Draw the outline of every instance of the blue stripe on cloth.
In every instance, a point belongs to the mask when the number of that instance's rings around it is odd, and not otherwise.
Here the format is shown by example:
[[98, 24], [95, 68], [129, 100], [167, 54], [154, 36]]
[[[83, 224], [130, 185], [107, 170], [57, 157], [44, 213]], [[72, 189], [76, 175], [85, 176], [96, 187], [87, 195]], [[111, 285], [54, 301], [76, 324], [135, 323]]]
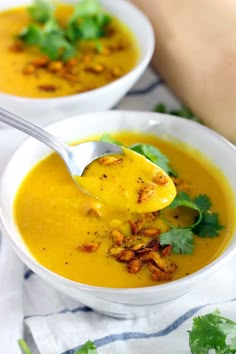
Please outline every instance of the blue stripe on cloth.
[[64, 309], [60, 311], [46, 314], [42, 315], [38, 314], [25, 316], [24, 319], [27, 319], [37, 317], [47, 317], [59, 314], [68, 313], [68, 312], [72, 313], [83, 312], [92, 312], [94, 311], [90, 308], [86, 306], [81, 306], [74, 309]]
[[28, 269], [24, 274], [24, 279], [26, 280], [32, 276], [30, 275], [34, 275], [35, 274], [32, 270]]
[[149, 93], [157, 87], [165, 83], [160, 79], [157, 79], [157, 80], [150, 84], [146, 87], [142, 89], [134, 89], [130, 90], [127, 94], [127, 96], [142, 95], [147, 94]]
[[[175, 330], [200, 310], [205, 307], [214, 305], [214, 303], [212, 304], [207, 304], [196, 307], [191, 309], [184, 314], [182, 315], [173, 322], [168, 326], [162, 330], [157, 332], [150, 333], [138, 332], [125, 332], [117, 334], [113, 334], [97, 339], [93, 340], [93, 341], [97, 348], [101, 347], [108, 344], [112, 343], [116, 341], [125, 341], [131, 339], [145, 339], [165, 336], [169, 334]], [[80, 349], [82, 345], [68, 350], [60, 354], [73, 354], [75, 351]], [[232, 302], [236, 301], [236, 298], [223, 302], [226, 303]]]

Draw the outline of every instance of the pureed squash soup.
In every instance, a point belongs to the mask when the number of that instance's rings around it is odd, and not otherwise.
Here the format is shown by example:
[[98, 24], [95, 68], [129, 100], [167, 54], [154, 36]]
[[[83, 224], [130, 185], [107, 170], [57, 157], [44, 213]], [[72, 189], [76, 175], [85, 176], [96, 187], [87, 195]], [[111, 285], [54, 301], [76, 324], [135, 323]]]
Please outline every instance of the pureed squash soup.
[[[41, 265], [62, 276], [83, 283], [97, 286], [125, 288], [152, 286], [184, 277], [202, 268], [219, 256], [229, 242], [235, 225], [235, 221], [231, 211], [234, 206], [231, 196], [231, 191], [223, 174], [199, 153], [190, 147], [177, 142], [166, 141], [152, 135], [129, 132], [121, 132], [111, 135], [111, 138], [157, 162], [173, 178], [177, 191], [177, 195], [172, 203], [163, 210], [139, 214], [131, 212], [125, 206], [121, 211], [106, 205], [84, 193], [76, 186], [59, 156], [54, 153], [38, 163], [25, 178], [17, 194], [14, 205], [15, 220], [24, 241], [32, 255]], [[111, 199], [117, 198], [113, 192]], [[119, 164], [114, 168], [121, 168]], [[127, 179], [131, 178], [127, 173]]]
[[[52, 15], [48, 8], [49, 18], [45, 22], [35, 19], [34, 12], [28, 10], [32, 8], [42, 11], [38, 3], [31, 7], [22, 7], [0, 12], [0, 92], [19, 96], [35, 98], [47, 98], [63, 96], [84, 92], [101, 87], [121, 77], [130, 71], [137, 63], [139, 56], [139, 50], [133, 34], [127, 27], [116, 18], [108, 14], [97, 5], [98, 10], [94, 15], [89, 13], [74, 20], [75, 6], [61, 3], [57, 5]], [[103, 23], [99, 26], [97, 18], [103, 18]], [[89, 6], [90, 0], [82, 1]], [[78, 13], [84, 12], [84, 7]]]

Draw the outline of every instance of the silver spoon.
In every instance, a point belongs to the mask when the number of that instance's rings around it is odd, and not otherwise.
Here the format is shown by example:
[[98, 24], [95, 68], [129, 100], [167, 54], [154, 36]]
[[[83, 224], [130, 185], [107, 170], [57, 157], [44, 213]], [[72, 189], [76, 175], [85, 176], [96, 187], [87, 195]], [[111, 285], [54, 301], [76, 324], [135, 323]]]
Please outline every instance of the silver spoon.
[[73, 146], [67, 145], [58, 138], [52, 135], [43, 129], [18, 116], [13, 113], [6, 110], [0, 107], [0, 121], [1, 121], [35, 138], [48, 146], [58, 153], [59, 155], [64, 161], [74, 181], [78, 184], [78, 183], [74, 177], [77, 176], [82, 176], [85, 168], [93, 161], [100, 157], [105, 155], [116, 154], [123, 154], [122, 148], [114, 144], [109, 143], [100, 141], [93, 141], [81, 143], [77, 145]]

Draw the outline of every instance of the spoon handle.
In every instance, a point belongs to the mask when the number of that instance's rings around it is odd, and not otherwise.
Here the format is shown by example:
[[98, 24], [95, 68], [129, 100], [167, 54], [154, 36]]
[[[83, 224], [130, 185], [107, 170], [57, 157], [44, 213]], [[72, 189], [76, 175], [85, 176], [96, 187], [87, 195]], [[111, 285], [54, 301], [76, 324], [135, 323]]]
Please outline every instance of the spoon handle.
[[43, 129], [24, 119], [0, 107], [0, 121], [9, 125], [35, 138], [48, 146], [54, 150], [56, 150], [59, 155], [66, 161], [68, 160], [68, 155], [69, 149], [66, 144], [65, 144], [57, 138], [52, 135]]

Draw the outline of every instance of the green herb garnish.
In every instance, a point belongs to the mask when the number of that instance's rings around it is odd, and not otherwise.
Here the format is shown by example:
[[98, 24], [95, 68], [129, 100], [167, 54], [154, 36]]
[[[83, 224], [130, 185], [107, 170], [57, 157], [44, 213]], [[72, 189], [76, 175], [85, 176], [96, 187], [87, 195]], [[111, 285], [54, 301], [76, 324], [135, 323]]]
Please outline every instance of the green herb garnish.
[[[91, 341], [89, 340], [83, 344], [80, 348], [80, 349], [73, 353], [76, 354], [98, 354], [95, 344]], [[32, 354], [31, 350], [30, 349], [24, 339], [19, 339], [18, 342], [19, 345], [24, 354]]]
[[165, 155], [158, 149], [151, 145], [147, 144], [135, 144], [129, 147], [129, 148], [134, 151], [144, 156], [152, 162], [161, 168], [169, 175], [177, 176], [176, 175], [176, 174], [169, 164], [169, 160], [166, 155]]
[[193, 319], [193, 326], [191, 331], [189, 331], [189, 343], [192, 354], [208, 354], [210, 350], [214, 350], [216, 354], [236, 354], [236, 323], [233, 321], [219, 315], [219, 312], [216, 312], [205, 315], [197, 317]]
[[[218, 214], [211, 212], [210, 208], [211, 206], [211, 202], [208, 196], [204, 195], [199, 195], [192, 200], [186, 192], [179, 192], [173, 202], [166, 208], [164, 210], [170, 209], [174, 209], [179, 207], [183, 207], [190, 208], [196, 211], [198, 214], [194, 221], [191, 225], [184, 228], [175, 227], [175, 226], [166, 221], [164, 217], [164, 221], [171, 227], [171, 230], [165, 233], [161, 234], [160, 238], [160, 242], [163, 246], [168, 244], [172, 245], [172, 249], [174, 253], [184, 253], [189, 254], [193, 252], [194, 246], [194, 240], [193, 236], [194, 234], [200, 237], [216, 237], [219, 235], [219, 231], [224, 227], [219, 223]], [[163, 210], [161, 215], [163, 216]]]
[[104, 12], [100, 4], [97, 0], [83, 0], [75, 5], [73, 14], [69, 19], [65, 28], [62, 28], [55, 16], [55, 10], [53, 6], [42, 0], [35, 0], [34, 5], [28, 8], [32, 23], [21, 31], [18, 37], [25, 43], [28, 45], [36, 45], [42, 53], [46, 55], [52, 60], [56, 60], [61, 59], [66, 61], [76, 55], [77, 45], [80, 40], [94, 40], [96, 48], [100, 48], [98, 41], [98, 39], [106, 35], [106, 26], [111, 21], [111, 17]]
[[171, 245], [173, 253], [178, 254], [182, 253], [183, 254], [192, 254], [192, 253], [194, 249], [194, 241], [193, 232], [189, 229], [184, 229], [178, 228], [180, 229], [173, 229], [167, 232], [160, 235], [160, 244], [163, 246], [167, 245]]
[[201, 123], [202, 123], [200, 119], [193, 114], [188, 108], [182, 105], [181, 106], [179, 109], [169, 110], [164, 103], [159, 103], [154, 107], [153, 111], [156, 112], [170, 114], [172, 115], [182, 117], [191, 120]]
[[96, 347], [95, 345], [92, 341], [88, 340], [81, 348], [74, 353], [75, 354], [98, 354], [97, 349], [96, 351]]

